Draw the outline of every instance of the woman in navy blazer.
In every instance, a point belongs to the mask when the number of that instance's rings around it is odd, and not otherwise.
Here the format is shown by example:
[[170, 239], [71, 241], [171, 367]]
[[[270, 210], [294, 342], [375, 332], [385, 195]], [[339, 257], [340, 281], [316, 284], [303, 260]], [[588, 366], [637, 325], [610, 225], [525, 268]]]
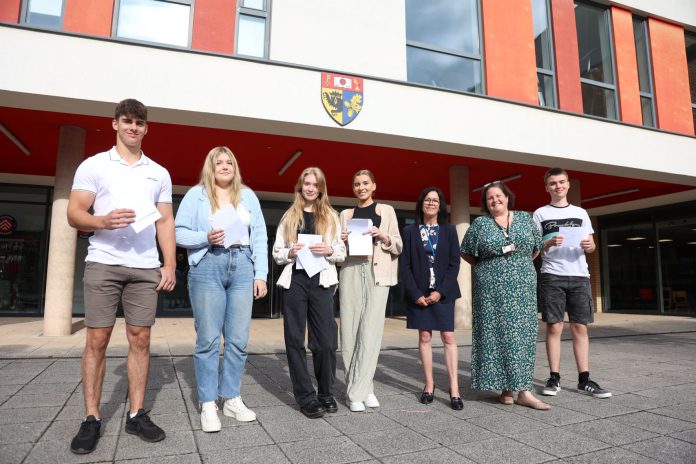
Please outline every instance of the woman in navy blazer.
[[403, 250], [399, 265], [401, 280], [405, 288], [407, 300], [407, 328], [419, 330], [419, 354], [425, 377], [425, 386], [420, 398], [420, 403], [429, 404], [434, 400], [434, 385], [432, 361], [432, 330], [439, 330], [444, 346], [444, 356], [449, 378], [449, 391], [451, 408], [455, 410], [463, 410], [463, 403], [460, 397], [458, 381], [458, 349], [454, 335], [454, 303], [461, 295], [457, 280], [460, 264], [459, 241], [455, 227], [447, 222], [447, 211], [444, 196], [441, 190], [435, 187], [428, 187], [421, 193], [416, 206], [417, 223], [406, 227], [403, 232]]

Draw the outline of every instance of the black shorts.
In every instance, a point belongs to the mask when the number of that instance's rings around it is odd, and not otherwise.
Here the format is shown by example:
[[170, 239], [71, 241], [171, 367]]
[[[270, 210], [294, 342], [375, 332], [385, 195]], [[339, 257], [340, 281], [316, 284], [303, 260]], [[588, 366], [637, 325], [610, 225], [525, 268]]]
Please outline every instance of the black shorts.
[[570, 276], [559, 276], [542, 272], [540, 279], [539, 292], [539, 303], [543, 321], [549, 323], [564, 322], [564, 311], [567, 310], [570, 323], [576, 323], [586, 324], [594, 322], [594, 313], [590, 280], [588, 277]]

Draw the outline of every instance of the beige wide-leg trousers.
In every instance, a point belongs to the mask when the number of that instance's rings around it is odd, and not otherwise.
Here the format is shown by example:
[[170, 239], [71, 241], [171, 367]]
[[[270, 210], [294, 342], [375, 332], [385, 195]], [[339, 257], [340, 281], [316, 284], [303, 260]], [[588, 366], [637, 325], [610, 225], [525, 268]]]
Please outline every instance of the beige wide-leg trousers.
[[341, 268], [339, 284], [340, 304], [340, 326], [342, 357], [345, 369], [345, 377], [347, 388], [347, 397], [350, 402], [364, 402], [369, 394], [374, 392], [373, 380], [378, 360], [384, 328], [385, 312], [390, 287], [376, 285], [371, 260], [348, 257]]

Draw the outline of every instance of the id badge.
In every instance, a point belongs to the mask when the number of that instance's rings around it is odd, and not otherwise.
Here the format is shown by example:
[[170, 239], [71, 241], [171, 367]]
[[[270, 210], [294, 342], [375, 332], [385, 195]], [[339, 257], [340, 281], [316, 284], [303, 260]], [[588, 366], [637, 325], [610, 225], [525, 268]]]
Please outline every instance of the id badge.
[[515, 244], [513, 243], [512, 243], [502, 247], [503, 256], [504, 255], [506, 255], [516, 250]]

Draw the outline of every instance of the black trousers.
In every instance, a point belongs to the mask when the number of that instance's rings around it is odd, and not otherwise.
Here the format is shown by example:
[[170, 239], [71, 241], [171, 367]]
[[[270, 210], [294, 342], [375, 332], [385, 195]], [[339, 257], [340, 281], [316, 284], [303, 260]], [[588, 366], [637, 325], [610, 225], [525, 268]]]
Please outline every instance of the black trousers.
[[[289, 368], [295, 400], [301, 407], [313, 400], [333, 397], [332, 391], [335, 378], [337, 341], [337, 327], [333, 313], [333, 298], [335, 287], [326, 288], [319, 286], [319, 274], [309, 278], [305, 271], [293, 269], [291, 284], [289, 289], [285, 290], [283, 295], [284, 335]], [[308, 328], [308, 346], [312, 353], [314, 370], [318, 388], [318, 393], [314, 390], [307, 366], [305, 343], [305, 332]]]

